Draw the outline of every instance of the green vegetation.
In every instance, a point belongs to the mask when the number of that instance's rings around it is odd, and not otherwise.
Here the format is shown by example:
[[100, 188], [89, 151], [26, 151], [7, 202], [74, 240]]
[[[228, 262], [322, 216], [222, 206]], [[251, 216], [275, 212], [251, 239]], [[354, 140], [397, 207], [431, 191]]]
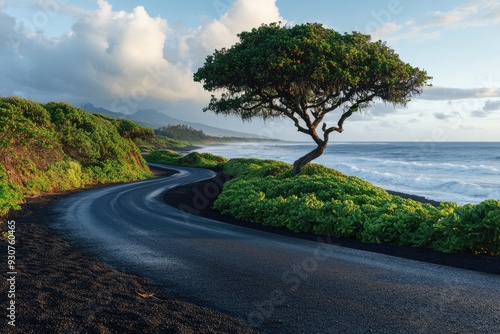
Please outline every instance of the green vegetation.
[[121, 182], [147, 178], [151, 176], [149, 169], [132, 139], [137, 138], [148, 138], [150, 131], [125, 120], [113, 120], [89, 114], [68, 104], [54, 102], [43, 104], [15, 97], [0, 98], [0, 216], [12, 209], [17, 209], [25, 196], [37, 196], [42, 192], [48, 192], [78, 188], [98, 183]]
[[466, 205], [461, 207], [452, 203], [442, 203], [437, 207], [391, 195], [384, 190], [356, 177], [348, 176], [329, 168], [314, 164], [306, 165], [298, 175], [293, 176], [293, 167], [286, 163], [269, 160], [247, 159], [233, 159], [225, 164], [224, 171], [234, 178], [226, 183], [222, 192], [214, 204], [215, 209], [237, 218], [265, 225], [286, 227], [295, 232], [309, 232], [343, 238], [356, 238], [364, 242], [389, 243], [419, 247], [426, 247], [445, 252], [467, 252], [500, 255], [500, 200], [489, 200], [477, 205]]
[[167, 125], [169, 126], [162, 127], [153, 131], [153, 138], [139, 139], [134, 140], [142, 152], [153, 152], [159, 150], [168, 150], [183, 149], [196, 144], [201, 144], [204, 142], [197, 141], [198, 135], [193, 135], [191, 134], [201, 132], [203, 136], [207, 136], [202, 131], [182, 125]]
[[247, 142], [268, 141], [272, 139], [229, 137], [220, 137], [208, 135], [202, 131], [185, 125], [167, 125], [154, 130], [154, 137], [149, 139], [134, 139], [135, 142], [143, 152], [150, 152], [158, 150], [169, 150], [184, 149], [190, 146], [197, 145], [219, 144], [237, 142]]
[[185, 156], [176, 152], [168, 150], [164, 150], [162, 151], [156, 151], [149, 154], [144, 158], [149, 162], [152, 162], [165, 164], [187, 166], [210, 168], [214, 168], [222, 165], [228, 161], [225, 158], [208, 153], [204, 153], [192, 152]]
[[[239, 42], [228, 49], [215, 50], [214, 54], [207, 57], [205, 63], [194, 75], [194, 81], [202, 82], [205, 90], [223, 92], [213, 96], [205, 110], [225, 115], [238, 115], [244, 120], [256, 117], [265, 119], [289, 117], [297, 130], [310, 136], [317, 145], [315, 149], [297, 160], [292, 171], [297, 174], [304, 165], [320, 156], [326, 148], [330, 133], [335, 132], [341, 133], [346, 119], [356, 112], [368, 107], [376, 100], [404, 106], [416, 95], [420, 94], [431, 78], [422, 70], [403, 62], [395, 52], [382, 41], [371, 41], [370, 36], [355, 32], [342, 34], [316, 23], [310, 23], [291, 26], [273, 23], [238, 34]], [[328, 126], [324, 121], [326, 115], [337, 110], [339, 114], [336, 126]]]
[[93, 114], [96, 116], [107, 120], [111, 122], [115, 126], [122, 137], [127, 138], [134, 140], [140, 140], [149, 141], [153, 139], [154, 135], [154, 131], [148, 128], [143, 127], [129, 120], [123, 119], [116, 119], [102, 115], [98, 114]]
[[139, 139], [133, 140], [142, 152], [153, 152], [159, 150], [177, 150], [184, 149], [188, 147], [193, 145], [192, 143], [175, 139], [157, 135], [156, 135], [150, 140], [143, 140]]
[[155, 135], [192, 143], [197, 144], [205, 143], [217, 140], [218, 138], [209, 136], [202, 131], [193, 128], [186, 125], [168, 125], [155, 130]]

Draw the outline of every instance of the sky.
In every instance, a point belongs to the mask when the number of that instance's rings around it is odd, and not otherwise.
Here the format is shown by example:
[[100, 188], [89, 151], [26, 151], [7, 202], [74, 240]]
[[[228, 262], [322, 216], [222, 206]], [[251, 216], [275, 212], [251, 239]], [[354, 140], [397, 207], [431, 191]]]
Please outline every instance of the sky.
[[[356, 31], [371, 35], [374, 40], [383, 40], [398, 53], [403, 61], [425, 70], [433, 78], [430, 87], [403, 108], [377, 102], [372, 107], [350, 117], [344, 125], [343, 134], [331, 133], [331, 141], [500, 141], [500, 66], [498, 61], [500, 52], [500, 0], [369, 0], [347, 1], [317, 0], [175, 0], [160, 1], [106, 0], [0, 0], [0, 96], [18, 96], [38, 101], [64, 101], [78, 106], [89, 103], [111, 110], [130, 114], [139, 109], [155, 109], [173, 117], [189, 121], [286, 140], [309, 141], [308, 137], [297, 132], [291, 120], [241, 122], [240, 118], [220, 116], [201, 110], [209, 103], [210, 93], [204, 91], [201, 84], [193, 81], [193, 74], [215, 50], [234, 45], [238, 40], [237, 34], [268, 23], [280, 21], [289, 25], [317, 22], [342, 33]], [[335, 111], [325, 119], [333, 125], [338, 121], [340, 111]]]

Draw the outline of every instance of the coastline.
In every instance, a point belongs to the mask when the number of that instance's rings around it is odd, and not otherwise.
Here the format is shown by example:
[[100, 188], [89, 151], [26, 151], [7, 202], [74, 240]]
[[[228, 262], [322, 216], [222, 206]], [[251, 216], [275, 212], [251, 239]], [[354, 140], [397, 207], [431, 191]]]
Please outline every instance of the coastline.
[[[449, 202], [464, 205], [469, 203], [477, 204], [490, 199], [500, 200], [500, 174], [494, 153], [499, 143], [485, 142], [384, 142], [336, 142], [330, 143], [323, 154], [313, 162], [336, 170], [346, 175], [360, 178], [386, 190], [417, 195], [438, 202]], [[228, 145], [219, 144], [210, 146], [204, 146], [198, 150], [229, 158], [252, 158], [276, 160], [291, 163], [314, 147], [314, 143], [306, 142], [284, 142], [278, 143], [248, 145], [244, 143]]]
[[[429, 199], [423, 196], [409, 194], [397, 191], [390, 190], [384, 189], [389, 193], [401, 197], [408, 199], [412, 199], [419, 202], [429, 204], [435, 206], [439, 206], [440, 202], [435, 200]], [[186, 155], [199, 149], [208, 147], [211, 145], [207, 145], [199, 146], [194, 145], [181, 149], [174, 150], [180, 154]], [[213, 145], [222, 146], [228, 146], [231, 144], [224, 144], [226, 143], [220, 144], [218, 143]], [[283, 142], [286, 143], [288, 142]], [[302, 142], [297, 142], [300, 143]]]
[[389, 190], [386, 190], [389, 194], [401, 197], [407, 199], [411, 199], [425, 204], [429, 204], [438, 207], [440, 203], [441, 202], [430, 199], [429, 199], [423, 196], [409, 194], [401, 192]]

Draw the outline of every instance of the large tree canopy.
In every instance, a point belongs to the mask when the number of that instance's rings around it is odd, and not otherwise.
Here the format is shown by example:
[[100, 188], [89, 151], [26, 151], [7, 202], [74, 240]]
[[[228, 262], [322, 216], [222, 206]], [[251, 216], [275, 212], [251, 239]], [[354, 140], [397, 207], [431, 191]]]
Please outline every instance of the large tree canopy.
[[[312, 137], [317, 147], [294, 163], [294, 173], [298, 173], [303, 166], [321, 155], [326, 147], [331, 132], [343, 132], [344, 121], [353, 113], [368, 107], [377, 99], [397, 105], [406, 105], [413, 96], [420, 94], [430, 78], [426, 72], [401, 61], [398, 55], [382, 41], [371, 42], [370, 36], [355, 32], [342, 34], [314, 22], [291, 27], [273, 23], [239, 34], [240, 41], [229, 49], [217, 50], [206, 58], [205, 64], [194, 74], [194, 81], [203, 82], [204, 90], [222, 92], [212, 96], [209, 105], [203, 109], [226, 115], [239, 115], [244, 120], [256, 117], [267, 118], [286, 117], [291, 119], [298, 130]], [[323, 120], [326, 114], [339, 109], [339, 120], [335, 126], [328, 125]]]

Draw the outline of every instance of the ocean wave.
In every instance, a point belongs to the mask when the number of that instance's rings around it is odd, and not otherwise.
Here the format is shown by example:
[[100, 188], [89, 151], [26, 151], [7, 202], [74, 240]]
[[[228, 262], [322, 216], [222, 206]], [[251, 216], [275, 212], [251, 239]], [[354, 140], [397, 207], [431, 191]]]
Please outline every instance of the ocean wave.
[[467, 203], [477, 203], [485, 199], [500, 199], [500, 189], [483, 185], [476, 183], [460, 181], [455, 179], [442, 179], [423, 174], [417, 175], [408, 174], [404, 175], [392, 172], [383, 172], [362, 168], [358, 166], [341, 163], [334, 167], [346, 174], [359, 177], [372, 183], [386, 189], [397, 190], [422, 195], [431, 199], [451, 201], [456, 201], [462, 204]]
[[492, 191], [487, 197], [489, 199], [500, 199], [500, 189], [496, 189]]
[[494, 166], [482, 164], [473, 164], [469, 165], [465, 164], [460, 164], [448, 162], [439, 163], [435, 162], [426, 162], [406, 161], [386, 159], [366, 158], [357, 158], [349, 157], [348, 159], [351, 163], [365, 166], [368, 168], [384, 168], [390, 170], [396, 168], [404, 170], [409, 170], [414, 169], [417, 171], [424, 171], [428, 170], [434, 173], [438, 171], [446, 173], [451, 172], [457, 172], [468, 173], [472, 172], [475, 174], [479, 173], [492, 174], [500, 174], [500, 169]]
[[465, 182], [453, 181], [449, 181], [451, 182], [446, 182], [439, 185], [434, 188], [442, 191], [446, 191], [448, 193], [458, 193], [474, 197], [488, 197], [496, 191], [494, 189], [488, 188], [477, 184]]

